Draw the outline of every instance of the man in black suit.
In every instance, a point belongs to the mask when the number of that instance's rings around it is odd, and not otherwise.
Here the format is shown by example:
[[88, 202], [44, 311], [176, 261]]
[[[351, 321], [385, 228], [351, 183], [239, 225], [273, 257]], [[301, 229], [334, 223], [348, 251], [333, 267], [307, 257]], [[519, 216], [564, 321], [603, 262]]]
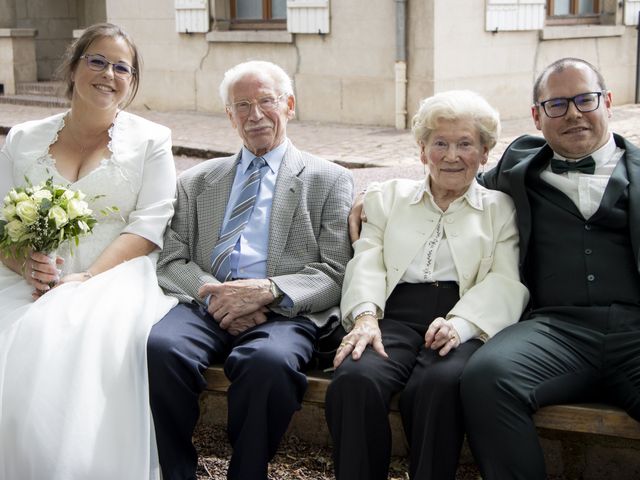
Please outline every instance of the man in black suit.
[[483, 175], [482, 182], [489, 188], [501, 190], [513, 196], [517, 211], [520, 235], [520, 266], [522, 278], [531, 291], [530, 307], [521, 321], [499, 333], [471, 358], [462, 377], [461, 389], [469, 441], [484, 479], [546, 479], [544, 460], [531, 414], [544, 405], [598, 400], [620, 406], [640, 422], [640, 149], [608, 130], [612, 98], [599, 71], [581, 59], [567, 58], [555, 62], [542, 72], [534, 87], [533, 120], [545, 138], [522, 136], [511, 144], [496, 167]]

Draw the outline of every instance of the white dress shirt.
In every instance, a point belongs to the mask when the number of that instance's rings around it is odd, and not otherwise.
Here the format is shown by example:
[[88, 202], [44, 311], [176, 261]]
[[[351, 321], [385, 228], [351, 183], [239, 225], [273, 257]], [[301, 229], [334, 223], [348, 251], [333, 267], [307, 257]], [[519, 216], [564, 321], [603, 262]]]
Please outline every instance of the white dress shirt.
[[[552, 172], [550, 165], [539, 176], [546, 182], [559, 190], [569, 197], [583, 215], [585, 219], [589, 219], [598, 209], [602, 200], [606, 186], [617, 164], [623, 155], [625, 151], [617, 146], [611, 134], [608, 142], [599, 149], [591, 154], [596, 166], [594, 174], [588, 174], [577, 171], [571, 171], [560, 174]], [[567, 161], [577, 161], [568, 159], [554, 152], [554, 158]]]

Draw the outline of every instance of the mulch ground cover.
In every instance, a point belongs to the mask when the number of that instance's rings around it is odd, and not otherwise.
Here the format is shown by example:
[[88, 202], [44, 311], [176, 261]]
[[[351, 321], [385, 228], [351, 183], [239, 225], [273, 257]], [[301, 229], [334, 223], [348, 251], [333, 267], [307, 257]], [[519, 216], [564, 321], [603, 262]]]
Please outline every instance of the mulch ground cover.
[[[334, 480], [333, 465], [330, 448], [311, 445], [293, 436], [288, 436], [282, 443], [278, 453], [269, 466], [269, 480]], [[231, 452], [224, 427], [200, 424], [194, 436], [194, 442], [199, 453], [200, 457], [197, 475], [198, 480], [226, 480], [226, 472]], [[408, 480], [408, 466], [406, 458], [392, 457], [389, 480]], [[479, 473], [475, 466], [461, 465], [457, 473], [456, 480], [479, 480]]]

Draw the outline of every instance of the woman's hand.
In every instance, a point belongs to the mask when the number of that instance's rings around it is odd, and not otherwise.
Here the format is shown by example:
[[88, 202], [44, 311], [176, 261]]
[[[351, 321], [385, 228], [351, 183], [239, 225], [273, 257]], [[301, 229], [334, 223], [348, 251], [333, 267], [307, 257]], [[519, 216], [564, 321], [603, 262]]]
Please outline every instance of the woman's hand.
[[359, 239], [362, 225], [362, 223], [368, 221], [364, 209], [364, 192], [360, 192], [355, 196], [353, 204], [348, 217], [349, 234], [351, 242], [353, 243]]
[[86, 271], [84, 272], [74, 273], [68, 274], [63, 277], [62, 278], [59, 283], [62, 284], [70, 282], [83, 282], [89, 280], [92, 276], [91, 272]]
[[439, 350], [439, 356], [446, 356], [452, 349], [457, 348], [460, 344], [460, 338], [454, 327], [442, 317], [438, 317], [429, 326], [425, 335], [425, 347], [434, 350]]
[[340, 345], [334, 358], [333, 365], [336, 369], [350, 353], [354, 361], [358, 360], [361, 356], [367, 345], [371, 344], [374, 350], [384, 358], [388, 358], [383, 345], [381, 337], [381, 332], [379, 327], [377, 318], [372, 315], [364, 315], [357, 320], [351, 332], [344, 337]]
[[51, 289], [60, 280], [57, 265], [61, 264], [65, 261], [59, 257], [54, 261], [44, 254], [40, 252], [29, 252], [23, 266], [23, 276], [27, 282], [34, 287], [34, 291], [31, 296], [36, 299]]

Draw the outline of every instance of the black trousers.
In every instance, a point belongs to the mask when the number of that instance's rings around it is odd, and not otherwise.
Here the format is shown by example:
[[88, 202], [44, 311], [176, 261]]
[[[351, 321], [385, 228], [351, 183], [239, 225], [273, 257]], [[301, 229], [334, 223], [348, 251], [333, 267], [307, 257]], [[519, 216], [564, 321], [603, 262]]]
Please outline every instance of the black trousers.
[[203, 374], [210, 364], [225, 360], [224, 370], [231, 383], [228, 393], [228, 434], [233, 451], [227, 478], [235, 480], [267, 480], [268, 461], [273, 457], [294, 412], [299, 409], [307, 384], [306, 376], [302, 371], [311, 358], [317, 327], [304, 317], [288, 318], [271, 314], [267, 323], [252, 328], [235, 337], [223, 330], [202, 307], [182, 304], [177, 306], [152, 328], [148, 342], [148, 361], [150, 397], [160, 461], [164, 480], [196, 480], [197, 454], [192, 443], [192, 437], [199, 415], [199, 397], [207, 384]]
[[335, 473], [338, 480], [387, 480], [391, 448], [391, 433], [388, 418], [390, 398], [401, 390], [400, 409], [404, 428], [410, 448], [410, 478], [418, 480], [435, 479], [439, 480], [454, 479], [464, 434], [464, 430], [459, 393], [459, 379], [464, 366], [470, 356], [482, 343], [478, 340], [468, 341], [442, 358], [437, 352], [424, 347], [424, 335], [429, 325], [436, 317], [445, 315], [458, 300], [458, 286], [452, 283], [444, 287], [426, 284], [402, 284], [397, 286], [387, 302], [384, 319], [380, 321], [383, 343], [389, 359], [382, 358], [369, 345], [358, 362], [348, 357], [335, 372], [326, 397], [326, 417], [334, 446]]
[[471, 359], [464, 372], [461, 385], [461, 391], [470, 445], [485, 480], [531, 479], [536, 480], [546, 478], [544, 459], [531, 415], [540, 407], [551, 404], [602, 401], [622, 407], [634, 418], [640, 422], [640, 307], [615, 305], [610, 307], [572, 307], [538, 310], [531, 319], [522, 321], [503, 330], [492, 339]]

